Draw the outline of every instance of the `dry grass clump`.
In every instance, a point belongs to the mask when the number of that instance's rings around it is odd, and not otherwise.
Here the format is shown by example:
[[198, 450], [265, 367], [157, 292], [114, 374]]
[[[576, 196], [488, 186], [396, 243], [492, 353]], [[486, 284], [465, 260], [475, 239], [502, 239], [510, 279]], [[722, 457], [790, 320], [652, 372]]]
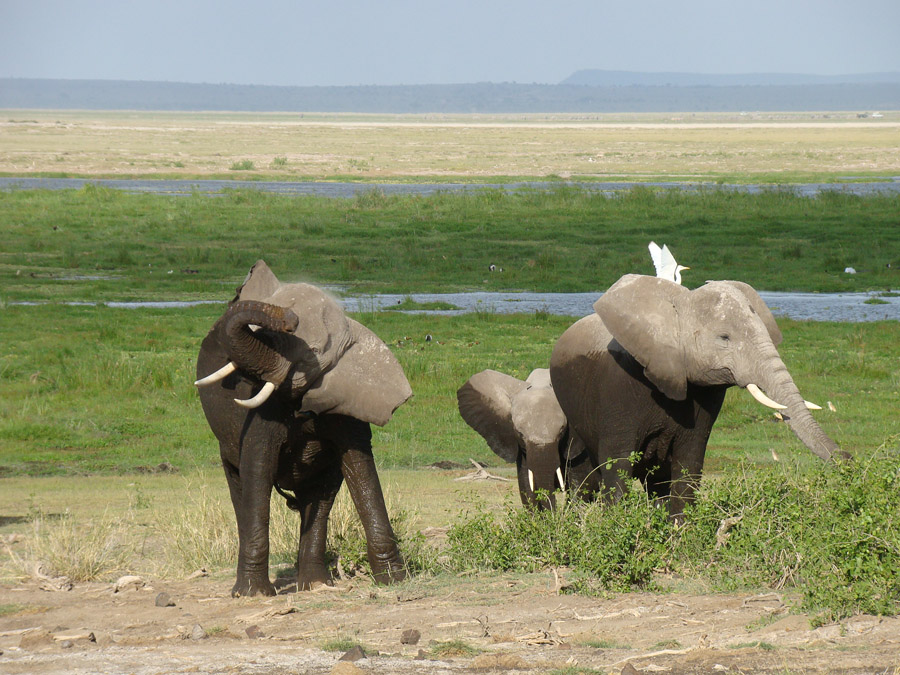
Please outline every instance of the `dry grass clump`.
[[45, 579], [66, 577], [72, 581], [90, 581], [107, 577], [127, 567], [128, 561], [134, 557], [137, 545], [131, 517], [122, 518], [106, 513], [96, 519], [85, 522], [77, 520], [69, 511], [59, 516], [49, 516], [40, 512], [35, 515], [21, 555], [7, 546], [8, 560], [5, 566], [8, 572]]

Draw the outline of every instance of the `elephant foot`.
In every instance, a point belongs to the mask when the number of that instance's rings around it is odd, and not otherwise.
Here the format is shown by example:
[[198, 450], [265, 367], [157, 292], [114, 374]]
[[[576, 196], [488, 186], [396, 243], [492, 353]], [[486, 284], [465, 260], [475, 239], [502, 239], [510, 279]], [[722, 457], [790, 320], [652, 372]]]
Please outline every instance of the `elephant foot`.
[[373, 575], [376, 583], [386, 585], [404, 580], [407, 576], [405, 567], [399, 559], [398, 561], [381, 566], [377, 570], [373, 568]]
[[300, 567], [298, 571], [297, 580], [297, 585], [298, 591], [303, 591], [312, 590], [320, 585], [333, 586], [333, 581], [329, 572], [324, 566], [311, 566], [309, 567]]
[[259, 595], [268, 596], [272, 596], [276, 595], [276, 589], [267, 576], [265, 577], [241, 577], [239, 576], [231, 591], [232, 597], [249, 597]]

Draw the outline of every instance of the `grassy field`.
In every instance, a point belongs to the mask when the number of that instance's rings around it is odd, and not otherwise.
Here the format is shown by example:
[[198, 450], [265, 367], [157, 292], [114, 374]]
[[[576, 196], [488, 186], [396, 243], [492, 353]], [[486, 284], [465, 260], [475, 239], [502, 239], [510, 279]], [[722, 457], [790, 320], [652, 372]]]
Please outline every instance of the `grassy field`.
[[[0, 192], [0, 218], [4, 239], [0, 254], [0, 299], [7, 301], [53, 301], [226, 299], [257, 259], [264, 258], [282, 279], [336, 285], [354, 292], [434, 292], [468, 290], [602, 291], [625, 273], [654, 273], [646, 245], [651, 240], [670, 245], [679, 261], [692, 267], [684, 282], [693, 288], [709, 279], [741, 279], [761, 290], [837, 291], [885, 290], [900, 287], [900, 195], [860, 197], [830, 191], [812, 199], [781, 192], [746, 194], [712, 190], [696, 194], [636, 188], [612, 198], [573, 187], [517, 191], [483, 190], [463, 194], [441, 193], [430, 196], [387, 196], [376, 190], [351, 199], [285, 196], [251, 191], [233, 191], [219, 197], [134, 195], [91, 185], [80, 190]], [[503, 273], [489, 273], [491, 263], [503, 268]], [[847, 265], [857, 269], [855, 276], [843, 273]]]
[[807, 182], [873, 178], [900, 174], [899, 112], [886, 112], [882, 118], [861, 120], [849, 112], [807, 113], [574, 115], [361, 115], [50, 111], [0, 110], [0, 175], [106, 176], [158, 176], [296, 180], [428, 181], [453, 180], [475, 181], [557, 177], [577, 180], [653, 179], [750, 182]]
[[[1, 311], [0, 342], [5, 348], [0, 360], [0, 466], [5, 474], [69, 474], [130, 472], [169, 461], [183, 471], [217, 466], [218, 450], [201, 412], [193, 381], [198, 344], [224, 306], [212, 305], [179, 310], [110, 308], [101, 306], [8, 306]], [[381, 465], [396, 468], [419, 468], [442, 459], [468, 465], [468, 458], [499, 464], [480, 437], [466, 426], [456, 410], [455, 390], [472, 374], [488, 367], [524, 378], [533, 367], [546, 366], [555, 340], [574, 319], [544, 314], [525, 315], [473, 314], [455, 317], [408, 315], [398, 312], [373, 312], [356, 315], [394, 349], [416, 394], [374, 438]], [[817, 413], [825, 430], [851, 452], [864, 452], [898, 431], [895, 409], [900, 383], [895, 365], [900, 355], [900, 326], [895, 322], [856, 324], [807, 323], [781, 320], [785, 338], [780, 351], [807, 399], [823, 404], [832, 400], [837, 410]], [[713, 470], [742, 461], [771, 462], [770, 448], [785, 456], [797, 455], [804, 463], [809, 455], [788, 430], [740, 390], [732, 390], [711, 438], [708, 465]]]

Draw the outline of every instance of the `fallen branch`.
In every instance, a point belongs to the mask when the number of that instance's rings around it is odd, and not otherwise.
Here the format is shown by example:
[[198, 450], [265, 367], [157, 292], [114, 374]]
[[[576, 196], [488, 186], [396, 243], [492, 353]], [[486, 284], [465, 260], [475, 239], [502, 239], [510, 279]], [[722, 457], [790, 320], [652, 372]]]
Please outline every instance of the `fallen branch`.
[[511, 482], [511, 479], [495, 475], [488, 472], [481, 464], [470, 458], [470, 462], [476, 467], [476, 470], [453, 480], [457, 481], [491, 480]]

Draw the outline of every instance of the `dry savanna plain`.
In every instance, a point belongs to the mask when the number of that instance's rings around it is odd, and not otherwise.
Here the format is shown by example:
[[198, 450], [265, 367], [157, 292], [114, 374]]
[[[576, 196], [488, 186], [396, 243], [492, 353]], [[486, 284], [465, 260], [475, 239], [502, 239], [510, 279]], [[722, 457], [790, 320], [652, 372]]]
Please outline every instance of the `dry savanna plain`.
[[[346, 494], [341, 494], [332, 519], [332, 545], [337, 548], [335, 586], [299, 593], [291, 584], [291, 555], [296, 545], [297, 517], [274, 499], [272, 576], [280, 590], [275, 598], [231, 598], [236, 535], [224, 478], [215, 466], [217, 451], [209, 433], [200, 467], [156, 465], [121, 474], [108, 469], [58, 475], [0, 475], [0, 674], [131, 673], [232, 673], [236, 674], [407, 673], [900, 673], [900, 617], [887, 611], [828, 618], [800, 606], [800, 550], [783, 550], [769, 562], [784, 571], [766, 583], [727, 590], [673, 565], [653, 569], [651, 585], [613, 591], [577, 592], [578, 572], [562, 564], [508, 572], [439, 564], [450, 530], [461, 519], [519, 509], [514, 470], [497, 460], [485, 469], [464, 463], [382, 469], [380, 473], [399, 534], [425, 551], [437, 551], [437, 563], [394, 586], [376, 586], [340, 543], [359, 539], [359, 527]], [[537, 179], [783, 183], [877, 180], [900, 175], [900, 111], [860, 117], [857, 112], [604, 115], [354, 115], [0, 110], [0, 176], [138, 177], [395, 182], [517, 181]], [[52, 399], [27, 392], [59, 388], [39, 366], [27, 375], [4, 359], [0, 364], [0, 383], [22, 397], [5, 409], [24, 419], [57, 416]], [[189, 410], [171, 423], [172, 436], [205, 424], [191, 386], [133, 366], [136, 378], [167, 390], [146, 406], [147, 417], [180, 406]], [[871, 348], [895, 327], [853, 332], [853, 372], [868, 378], [859, 393], [882, 391], [898, 400], [897, 370], [888, 375]], [[417, 378], [447, 375], [427, 359], [426, 349], [477, 348], [475, 338], [446, 346], [398, 334], [390, 342], [417, 348]], [[860, 545], [884, 550], [885, 560], [900, 560], [895, 524]], [[753, 434], [774, 447], [790, 435], [759, 412]], [[71, 410], [60, 418], [73, 427], [105, 428], [106, 420], [82, 419], [78, 408], [99, 403], [70, 401]], [[148, 354], [164, 359], [166, 333], [138, 327]], [[843, 434], [864, 405], [838, 402], [834, 430]], [[885, 416], [881, 433], [887, 453], [898, 451], [897, 422]], [[78, 339], [102, 341], [118, 329], [103, 324], [93, 333], [81, 324]], [[490, 456], [480, 438], [464, 430], [466, 448], [483, 460]], [[143, 420], [116, 420], [116, 429], [140, 435]], [[736, 399], [728, 398], [724, 424], [739, 425]], [[375, 439], [383, 445], [400, 443], [389, 424]], [[871, 589], [871, 595], [898, 591], [897, 569], [890, 584]], [[0, 288], [0, 322], [25, 309], [4, 306]], [[828, 356], [807, 370], [829, 376]], [[788, 336], [812, 336], [794, 322], [785, 328]], [[872, 560], [855, 548], [861, 576]], [[192, 365], [182, 358], [177, 371], [189, 378]], [[78, 346], [61, 344], [58, 351], [80, 354]], [[199, 326], [196, 308], [184, 321]], [[48, 354], [47, 361], [65, 362], [64, 355]], [[31, 444], [42, 444], [37, 423]], [[135, 390], [122, 393], [123, 410]]]
[[665, 180], [793, 180], [885, 176], [900, 174], [900, 114], [891, 112], [861, 119], [856, 113], [639, 114], [629, 115], [365, 115], [40, 111], [0, 111], [0, 175], [30, 174], [112, 176], [194, 176], [240, 178], [263, 176], [285, 180], [347, 179], [394, 181], [469, 180], [535, 178]]

